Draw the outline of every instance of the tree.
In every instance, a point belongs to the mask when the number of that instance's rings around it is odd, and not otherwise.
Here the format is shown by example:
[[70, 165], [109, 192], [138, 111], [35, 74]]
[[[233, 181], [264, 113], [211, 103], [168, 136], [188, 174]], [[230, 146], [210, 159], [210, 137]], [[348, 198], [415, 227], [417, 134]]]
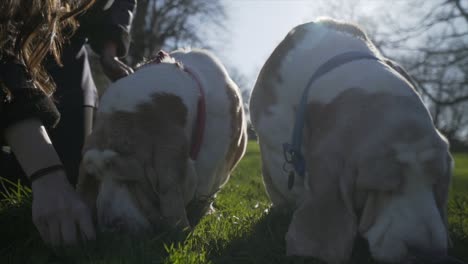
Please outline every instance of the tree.
[[130, 50], [129, 59], [131, 63], [135, 63], [152, 56], [154, 52], [164, 48], [171, 50], [186, 45], [188, 46], [207, 47], [208, 43], [207, 41], [212, 31], [223, 27], [225, 15], [224, 7], [220, 0], [139, 0], [132, 28], [132, 44]]
[[460, 0], [441, 0], [423, 1], [407, 2], [407, 9], [411, 11], [411, 16], [417, 18], [411, 23], [398, 23], [397, 17], [386, 16], [386, 24], [393, 26], [388, 33], [381, 34], [380, 38], [386, 40], [380, 42], [381, 49], [386, 51], [391, 57], [402, 62], [413, 77], [417, 84], [419, 91], [429, 106], [436, 126], [453, 142], [458, 138], [466, 138], [468, 127], [468, 3]]

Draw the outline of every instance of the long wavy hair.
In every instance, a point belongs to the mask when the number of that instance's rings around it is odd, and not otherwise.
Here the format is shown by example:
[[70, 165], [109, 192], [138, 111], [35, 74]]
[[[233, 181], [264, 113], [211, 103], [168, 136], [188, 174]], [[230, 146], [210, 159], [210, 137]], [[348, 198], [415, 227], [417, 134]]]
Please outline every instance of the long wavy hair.
[[95, 0], [0, 0], [0, 59], [6, 56], [15, 58], [19, 63], [24, 64], [36, 87], [40, 89], [46, 94], [51, 95], [55, 89], [55, 85], [44, 68], [43, 61], [46, 55], [51, 54], [55, 59], [59, 65], [61, 64], [60, 55], [62, 45], [73, 33], [77, 29], [78, 23], [75, 18], [91, 6]]

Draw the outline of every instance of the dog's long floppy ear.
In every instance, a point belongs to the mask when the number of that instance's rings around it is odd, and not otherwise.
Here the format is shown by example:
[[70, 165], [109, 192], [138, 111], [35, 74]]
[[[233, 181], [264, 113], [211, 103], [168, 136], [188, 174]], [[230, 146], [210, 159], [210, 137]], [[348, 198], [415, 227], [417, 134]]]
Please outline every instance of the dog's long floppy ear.
[[377, 193], [385, 192], [398, 191], [402, 186], [404, 181], [403, 176], [404, 165], [399, 163], [396, 159], [395, 154], [393, 152], [380, 156], [375, 156], [368, 159], [364, 159], [357, 162], [355, 186], [356, 192], [360, 193], [364, 192], [368, 195], [363, 204], [357, 205], [363, 209], [360, 219], [359, 227], [359, 231], [361, 234], [366, 232], [374, 223], [376, 219], [381, 201]]
[[185, 207], [186, 206], [184, 194], [184, 190], [187, 174], [188, 145], [186, 141], [184, 132], [182, 128], [174, 127], [169, 134], [164, 136], [164, 142], [159, 142], [160, 144], [154, 147], [154, 165], [153, 165], [155, 176], [147, 176], [154, 190], [159, 195], [160, 203], [161, 214], [166, 220], [170, 226], [184, 228], [189, 227], [189, 223]]
[[87, 171], [82, 163], [79, 170], [79, 177], [78, 182], [76, 188], [78, 193], [91, 211], [94, 217], [96, 215], [96, 201], [99, 189], [99, 183], [95, 177], [87, 173]]
[[330, 263], [344, 263], [350, 258], [357, 230], [357, 222], [352, 203], [352, 182], [353, 182], [351, 170], [346, 169], [344, 163], [337, 158], [331, 155], [321, 158], [317, 158], [315, 162], [308, 162], [308, 172], [310, 176], [309, 183], [311, 191], [307, 193], [305, 199], [295, 212], [293, 218], [286, 236], [287, 250], [287, 255], [309, 256], [316, 257]]
[[404, 166], [397, 161], [394, 152], [380, 156], [376, 156], [358, 161], [356, 171], [357, 175], [356, 180], [356, 187], [358, 190], [389, 191], [394, 191], [399, 189], [403, 183], [403, 174]]
[[103, 177], [111, 176], [115, 180], [120, 180], [129, 182], [134, 181], [139, 181], [144, 178], [144, 169], [140, 161], [133, 157], [123, 156], [111, 150], [103, 150], [91, 149], [84, 153], [82, 161], [80, 165], [79, 178], [77, 186], [77, 192], [81, 195], [85, 202], [94, 213], [96, 212], [96, 200], [99, 192], [100, 182]]
[[102, 173], [106, 165], [115, 153], [108, 151], [102, 151], [95, 149], [90, 149], [85, 151], [80, 165], [78, 182], [76, 188], [78, 193], [80, 194], [84, 201], [92, 211], [94, 214], [96, 211], [96, 201], [99, 189], [99, 174]]
[[132, 155], [125, 155], [117, 154], [110, 158], [106, 164], [106, 168], [113, 176], [115, 180], [120, 180], [130, 182], [140, 182], [144, 179], [145, 175], [145, 169], [142, 162], [136, 157]]

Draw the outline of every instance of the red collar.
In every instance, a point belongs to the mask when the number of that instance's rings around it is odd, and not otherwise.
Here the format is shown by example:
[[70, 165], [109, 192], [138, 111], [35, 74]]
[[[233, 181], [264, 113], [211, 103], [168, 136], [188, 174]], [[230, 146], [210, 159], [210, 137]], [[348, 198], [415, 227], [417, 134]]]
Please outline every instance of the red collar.
[[[200, 80], [196, 74], [187, 66], [183, 66], [183, 70], [194, 79], [197, 85], [199, 92], [199, 96], [197, 106], [197, 110], [196, 121], [193, 128], [192, 133], [191, 145], [190, 152], [190, 157], [192, 160], [196, 160], [200, 151], [203, 141], [206, 122], [206, 104], [205, 95], [202, 84]], [[148, 63], [154, 64], [158, 64], [162, 62], [166, 58], [171, 56], [169, 54], [161, 50], [154, 59]]]

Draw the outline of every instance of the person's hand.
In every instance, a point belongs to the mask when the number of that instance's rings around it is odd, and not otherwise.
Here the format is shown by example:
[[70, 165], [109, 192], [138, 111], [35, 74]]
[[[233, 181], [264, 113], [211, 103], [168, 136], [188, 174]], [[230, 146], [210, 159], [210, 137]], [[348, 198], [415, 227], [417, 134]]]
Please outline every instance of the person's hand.
[[103, 70], [110, 80], [114, 82], [115, 81], [132, 73], [133, 73], [133, 69], [118, 59], [117, 54], [117, 47], [115, 43], [111, 41], [109, 41], [104, 44], [100, 59]]
[[36, 180], [32, 184], [33, 197], [32, 212], [33, 221], [43, 240], [52, 247], [77, 245], [81, 241], [95, 240], [95, 231], [90, 211], [74, 190], [67, 180], [64, 171], [58, 171], [42, 177]]
[[[95, 232], [90, 212], [85, 203], [81, 201], [78, 195], [73, 189], [66, 177], [65, 172], [61, 170], [57, 170], [42, 176], [32, 181], [33, 202], [32, 207], [32, 219], [41, 236], [45, 242], [52, 246], [69, 245], [76, 244], [80, 239], [85, 240], [91, 240], [95, 238]], [[38, 170], [60, 164], [60, 159], [56, 152], [45, 128], [40, 120], [35, 118], [31, 118], [16, 123], [6, 128], [4, 135], [6, 140], [22, 167], [26, 175], [34, 175]]]

